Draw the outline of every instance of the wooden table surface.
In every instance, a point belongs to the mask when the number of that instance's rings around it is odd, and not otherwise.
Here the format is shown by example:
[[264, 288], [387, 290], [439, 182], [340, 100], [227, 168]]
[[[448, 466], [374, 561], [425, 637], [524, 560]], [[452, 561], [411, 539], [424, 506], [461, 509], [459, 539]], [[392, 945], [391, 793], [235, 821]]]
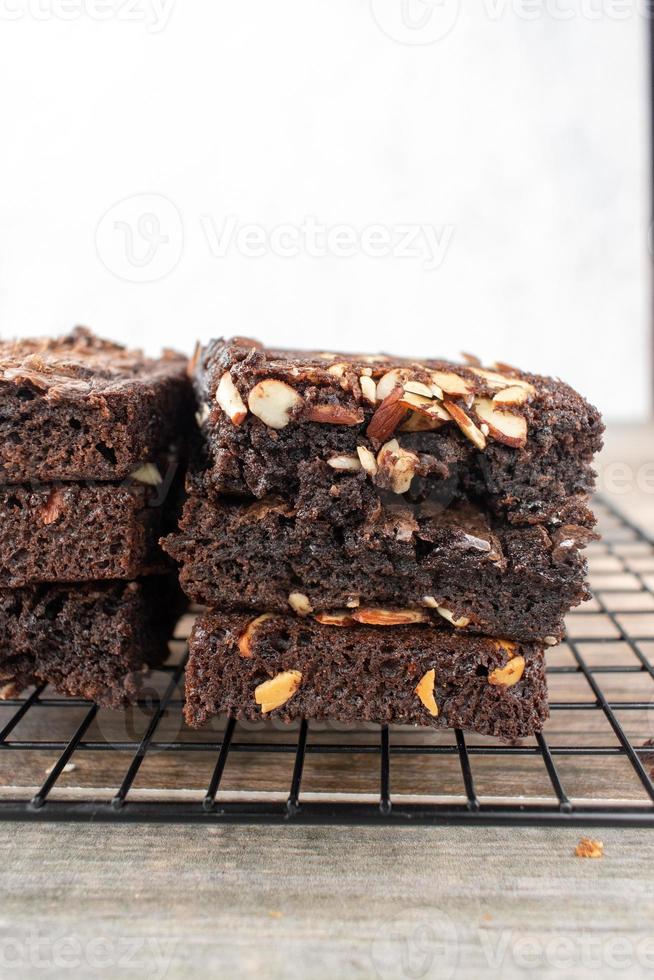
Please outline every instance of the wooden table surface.
[[[283, 827], [27, 824], [0, 824], [0, 977], [64, 976], [121, 976], [186, 977], [211, 971], [224, 977], [445, 977], [513, 976], [527, 972], [538, 977], [651, 976], [654, 972], [654, 832], [648, 830], [483, 828]], [[654, 456], [654, 429], [612, 429], [600, 468], [601, 487], [627, 514], [654, 533], [654, 473], [646, 468]], [[604, 842], [604, 858], [580, 860], [573, 851], [583, 832]], [[607, 768], [607, 795], [617, 791]]]

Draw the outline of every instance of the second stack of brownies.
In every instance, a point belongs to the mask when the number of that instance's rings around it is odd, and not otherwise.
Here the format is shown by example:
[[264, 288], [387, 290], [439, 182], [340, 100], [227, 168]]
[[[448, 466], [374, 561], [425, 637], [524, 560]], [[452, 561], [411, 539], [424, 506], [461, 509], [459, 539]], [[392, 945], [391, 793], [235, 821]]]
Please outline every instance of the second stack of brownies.
[[595, 524], [587, 503], [593, 486], [592, 456], [601, 446], [602, 425], [598, 412], [564, 383], [511, 369], [372, 356], [269, 350], [250, 340], [212, 342], [196, 359], [194, 375], [202, 438], [179, 531], [168, 538], [165, 547], [181, 566], [181, 584], [190, 598], [211, 608], [194, 626], [187, 680], [186, 720], [197, 727], [219, 711], [250, 719], [273, 712], [284, 720], [307, 718], [459, 727], [513, 739], [539, 730], [548, 714], [543, 651], [562, 637], [564, 614], [587, 596], [581, 551]]
[[134, 698], [144, 666], [163, 660], [179, 603], [179, 587], [157, 542], [177, 515], [170, 510], [176, 454], [183, 450], [192, 416], [192, 397], [186, 374], [186, 358], [170, 353], [156, 360], [93, 336], [87, 329], [79, 328], [63, 338], [0, 342], [0, 699], [12, 698], [32, 683], [48, 682], [62, 693], [89, 698], [115, 708]]

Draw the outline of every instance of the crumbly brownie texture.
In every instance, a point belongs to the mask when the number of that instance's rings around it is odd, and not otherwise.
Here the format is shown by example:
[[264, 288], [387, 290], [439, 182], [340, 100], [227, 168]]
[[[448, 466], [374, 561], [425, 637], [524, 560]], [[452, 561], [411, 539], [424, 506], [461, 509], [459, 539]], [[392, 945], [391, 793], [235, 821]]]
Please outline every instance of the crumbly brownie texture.
[[115, 579], [132, 579], [166, 570], [170, 564], [158, 545], [159, 536], [174, 526], [166, 501], [162, 499], [164, 489], [135, 481], [130, 483], [56, 484], [35, 489], [24, 485], [0, 487], [0, 587], [17, 588], [31, 583], [48, 582], [70, 582]]
[[97, 338], [84, 328], [79, 328], [59, 339], [38, 339], [0, 342], [0, 483], [18, 483], [33, 480], [120, 480], [173, 444], [183, 443], [192, 420], [193, 400], [184, 356], [166, 351], [161, 359], [146, 359], [143, 354]]
[[105, 706], [119, 707], [129, 702], [136, 694], [147, 665], [155, 666], [166, 658], [173, 627], [183, 608], [183, 601], [174, 577], [166, 576], [141, 582], [88, 584], [71, 589], [65, 586], [34, 586], [16, 590], [0, 589], [0, 699], [12, 698], [33, 683], [49, 682], [62, 694], [87, 698]]
[[286, 722], [301, 718], [354, 723], [363, 721], [465, 729], [506, 739], [522, 738], [540, 730], [548, 714], [543, 650], [539, 647], [477, 637], [456, 636], [427, 626], [407, 626], [386, 630], [363, 626], [337, 628], [280, 616], [258, 617], [210, 614], [197, 619], [190, 642], [190, 657], [186, 675], [186, 722], [197, 728], [215, 714], [229, 712], [241, 719], [251, 720], [272, 715]]
[[441, 511], [397, 505], [356, 527], [336, 528], [326, 523], [296, 518], [290, 505], [278, 497], [247, 504], [216, 504], [193, 495], [187, 500], [180, 528], [164, 542], [164, 547], [181, 565], [181, 585], [192, 600], [214, 607], [288, 612], [292, 609], [303, 616], [339, 609], [347, 621], [374, 621], [378, 610], [400, 610], [400, 622], [408, 609], [426, 620], [440, 620], [451, 629], [553, 644], [564, 635], [563, 619], [569, 608], [588, 597], [585, 581], [586, 563], [579, 549], [594, 535], [590, 530], [566, 525], [549, 532], [543, 526], [517, 527], [492, 521], [468, 505]]
[[[388, 357], [266, 350], [252, 340], [214, 341], [194, 359], [193, 370], [206, 451], [205, 488], [214, 493], [248, 493], [260, 498], [276, 492], [294, 501], [300, 494], [311, 495], [311, 473], [301, 465], [319, 460], [331, 467], [339, 508], [347, 510], [351, 490], [354, 494], [350, 509], [355, 510], [360, 489], [351, 474], [361, 473], [373, 488], [422, 500], [435, 491], [478, 500], [515, 523], [594, 523], [586, 502], [594, 486], [593, 455], [600, 449], [603, 426], [598, 412], [568, 386], [558, 380], [528, 374], [501, 364], [492, 369], [432, 360], [417, 362]], [[325, 519], [332, 519], [327, 498]]]

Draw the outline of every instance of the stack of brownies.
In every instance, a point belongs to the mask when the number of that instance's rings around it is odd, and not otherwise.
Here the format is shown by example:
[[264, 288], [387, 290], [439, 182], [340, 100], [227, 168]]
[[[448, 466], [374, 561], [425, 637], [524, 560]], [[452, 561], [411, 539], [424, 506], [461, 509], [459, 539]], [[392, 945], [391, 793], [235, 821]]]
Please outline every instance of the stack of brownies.
[[173, 526], [177, 453], [184, 444], [192, 415], [192, 399], [184, 357], [170, 353], [152, 361], [79, 328], [61, 339], [0, 342], [0, 698], [11, 698], [31, 683], [48, 682], [62, 693], [86, 697], [109, 706], [123, 705], [133, 697], [145, 665], [163, 660], [179, 603], [178, 585], [157, 540]]
[[467, 364], [264, 349], [260, 344], [240, 338], [213, 342], [195, 357], [192, 372], [200, 406], [201, 446], [188, 482], [189, 493], [179, 530], [165, 541], [166, 550], [181, 564], [181, 584], [190, 598], [211, 608], [197, 620], [191, 639], [187, 681], [186, 719], [194, 727], [222, 711], [247, 720], [272, 714], [287, 722], [299, 718], [457, 727], [512, 740], [539, 731], [548, 715], [544, 651], [562, 638], [566, 611], [587, 597], [582, 549], [593, 533], [594, 520], [588, 506], [594, 479], [592, 456], [600, 449], [603, 426], [598, 412], [566, 384], [499, 365], [486, 370], [472, 359]]

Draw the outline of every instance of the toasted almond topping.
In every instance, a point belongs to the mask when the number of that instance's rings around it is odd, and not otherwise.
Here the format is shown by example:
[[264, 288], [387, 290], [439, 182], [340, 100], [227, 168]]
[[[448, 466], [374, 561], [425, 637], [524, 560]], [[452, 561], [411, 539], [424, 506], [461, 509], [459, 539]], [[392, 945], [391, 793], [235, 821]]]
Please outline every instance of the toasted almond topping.
[[300, 592], [291, 592], [288, 597], [289, 606], [300, 616], [308, 616], [313, 610], [309, 598], [304, 594]]
[[559, 641], [556, 637], [552, 635], [544, 636], [544, 643], [548, 646], [554, 646], [558, 645]]
[[520, 656], [513, 656], [504, 667], [494, 669], [488, 676], [488, 681], [490, 685], [510, 687], [518, 683], [524, 673], [525, 665], [524, 657]]
[[392, 609], [372, 608], [360, 608], [351, 614], [352, 618], [358, 622], [368, 625], [385, 626], [405, 625], [423, 622], [427, 621], [425, 614], [417, 610], [408, 609], [390, 610]]
[[348, 366], [345, 362], [339, 362], [334, 364], [327, 368], [327, 372], [332, 375], [338, 378], [342, 378], [346, 371]]
[[414, 453], [403, 449], [395, 438], [383, 445], [377, 456], [378, 471], [377, 476], [380, 485], [387, 485], [395, 494], [402, 494], [408, 491], [420, 463], [418, 456]]
[[0, 700], [8, 700], [14, 698], [19, 694], [20, 690], [13, 680], [8, 683], [0, 686]]
[[351, 608], [356, 608], [360, 606], [360, 598], [357, 596], [352, 596], [346, 603], [346, 607]]
[[442, 427], [445, 423], [444, 421], [416, 411], [411, 411], [407, 419], [398, 427], [398, 431], [403, 432], [435, 431]]
[[297, 670], [288, 670], [279, 673], [275, 676], [257, 686], [254, 693], [255, 702], [260, 705], [262, 714], [267, 713], [284, 704], [296, 693], [302, 680], [302, 673]]
[[[381, 402], [374, 414], [367, 428], [367, 436], [383, 444], [395, 431], [407, 414], [407, 408], [400, 402], [404, 394], [402, 387], [397, 387]], [[380, 397], [379, 386], [378, 387], [378, 397]]]
[[433, 668], [425, 673], [416, 687], [415, 692], [426, 709], [433, 717], [437, 717], [439, 712], [438, 706], [436, 702], [434, 694], [435, 686], [435, 669]]
[[54, 523], [64, 511], [65, 505], [62, 490], [54, 486], [51, 490], [45, 503], [40, 510], [38, 515], [42, 524], [48, 526]]
[[374, 455], [367, 447], [361, 446], [357, 446], [357, 453], [362, 467], [369, 475], [374, 477], [378, 471], [378, 465]]
[[377, 387], [373, 379], [366, 375], [362, 375], [359, 379], [359, 381], [363, 396], [367, 401], [374, 405], [377, 400]]
[[264, 379], [253, 387], [248, 397], [248, 404], [250, 411], [268, 426], [274, 429], [284, 428], [290, 421], [292, 413], [302, 407], [303, 401], [299, 394], [289, 385], [277, 379]]
[[427, 596], [423, 596], [423, 602], [426, 607], [437, 609], [438, 608], [438, 604], [435, 597], [426, 595]]
[[364, 420], [364, 414], [359, 410], [352, 410], [340, 405], [324, 404], [312, 404], [307, 407], [304, 416], [308, 421], [327, 424], [351, 426], [361, 424]]
[[598, 859], [603, 857], [604, 851], [604, 845], [602, 841], [596, 840], [586, 837], [582, 837], [575, 849], [575, 856], [582, 858]]
[[480, 430], [486, 438], [490, 435], [490, 431], [489, 427], [487, 423], [483, 422], [480, 426]]
[[247, 410], [239, 392], [236, 387], [229, 371], [226, 371], [221, 378], [216, 393], [216, 401], [235, 426], [241, 425], [245, 420], [247, 416]]
[[468, 352], [462, 351], [461, 354], [462, 359], [469, 365], [481, 367], [482, 362], [478, 356]]
[[452, 372], [436, 371], [431, 372], [432, 379], [436, 386], [448, 395], [463, 396], [470, 394], [473, 390], [472, 386], [468, 380]]
[[157, 467], [152, 463], [146, 463], [134, 470], [131, 474], [132, 479], [145, 484], [153, 486], [158, 486], [163, 483], [163, 479]]
[[360, 470], [362, 466], [360, 459], [354, 456], [346, 455], [338, 455], [327, 460], [327, 464], [335, 470], [355, 472]]
[[385, 373], [377, 383], [377, 400], [384, 401], [396, 387], [401, 387], [410, 373], [406, 368], [395, 368]]
[[523, 404], [529, 400], [529, 393], [525, 388], [518, 386], [512, 386], [494, 394], [493, 401], [499, 405], [508, 405], [510, 406]]
[[267, 620], [273, 618], [273, 614], [266, 613], [259, 616], [250, 621], [239, 638], [238, 645], [240, 656], [247, 658], [252, 657], [251, 644], [254, 633], [258, 626]]
[[471, 367], [470, 370], [474, 372], [477, 376], [485, 380], [489, 387], [495, 390], [503, 390], [514, 386], [522, 388], [530, 395], [536, 394], [536, 389], [530, 383], [519, 378], [510, 378], [496, 372], [476, 367]]
[[455, 627], [458, 628], [464, 628], [469, 625], [470, 619], [466, 617], [461, 617], [458, 619], [454, 619], [453, 613], [448, 609], [438, 605], [438, 613]]
[[505, 411], [500, 411], [492, 400], [483, 398], [476, 398], [474, 405], [474, 411], [481, 422], [487, 424], [491, 436], [498, 441], [513, 448], [523, 448], [527, 441], [527, 421], [521, 416], [515, 415]]
[[343, 612], [330, 612], [326, 611], [314, 614], [314, 619], [321, 624], [330, 626], [345, 627], [352, 625], [353, 621], [352, 617], [349, 613]]
[[401, 403], [412, 410], [424, 415], [428, 418], [440, 421], [451, 421], [451, 417], [440, 402], [433, 398], [427, 398], [424, 396], [405, 391], [401, 399]]
[[409, 380], [409, 381], [404, 382], [403, 387], [405, 392], [423, 396], [431, 400], [434, 396], [432, 389], [422, 382]]
[[444, 406], [466, 437], [480, 450], [486, 449], [486, 438], [469, 417], [459, 406], [449, 400], [444, 400]]

